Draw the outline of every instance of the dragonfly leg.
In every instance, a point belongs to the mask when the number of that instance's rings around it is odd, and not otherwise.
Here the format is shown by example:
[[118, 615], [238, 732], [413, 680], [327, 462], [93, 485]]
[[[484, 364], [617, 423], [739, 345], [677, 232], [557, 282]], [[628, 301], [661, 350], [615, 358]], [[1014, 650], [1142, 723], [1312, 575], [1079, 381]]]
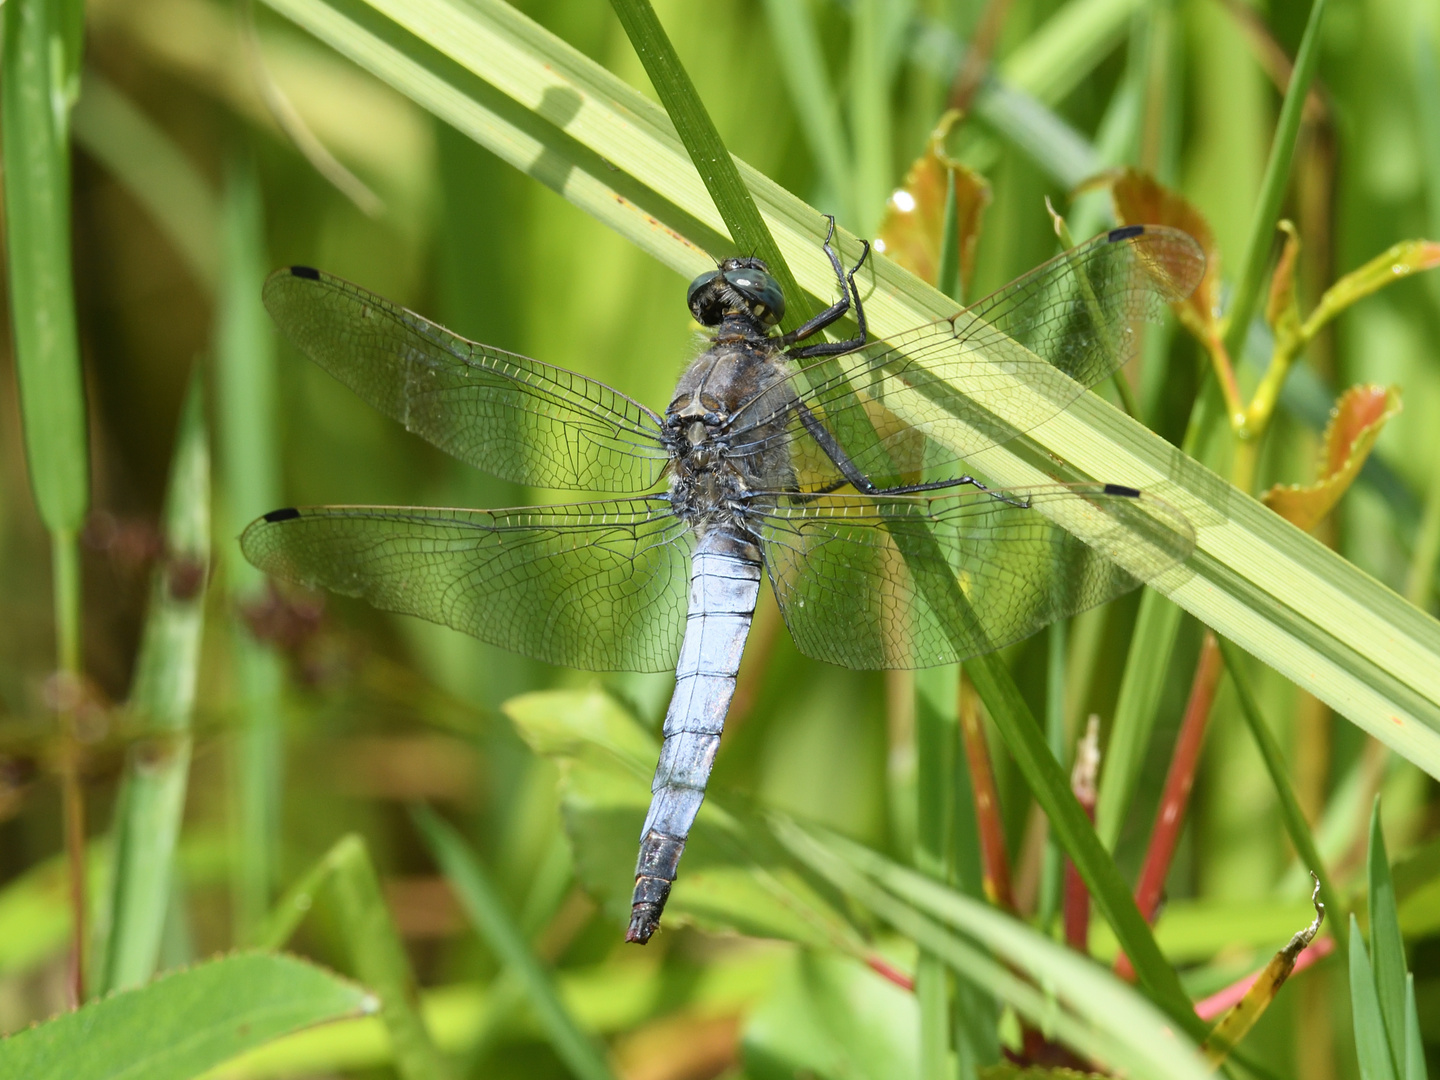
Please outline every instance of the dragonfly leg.
[[855, 464], [830, 432], [808, 408], [803, 402], [796, 401], [794, 407], [805, 429], [831, 460], [840, 470], [844, 479], [861, 492], [874, 495], [880, 491]]
[[833, 216], [827, 215], [830, 227], [823, 247], [832, 264], [841, 294], [841, 299], [799, 327], [777, 339], [781, 347], [789, 347], [819, 332], [836, 322], [848, 312], [853, 300], [858, 330], [856, 336], [843, 342], [825, 343], [791, 350], [790, 357], [799, 359], [828, 355], [840, 355], [862, 347], [866, 343], [867, 331], [863, 308], [855, 283], [855, 275], [864, 264], [870, 251], [869, 242], [862, 240], [863, 250], [860, 258], [847, 274], [838, 255], [830, 243], [834, 233], [835, 223]]
[[961, 486], [971, 486], [995, 499], [1020, 508], [1027, 508], [1030, 504], [1028, 497], [1016, 497], [1006, 492], [993, 489], [967, 474], [957, 478], [879, 489], [875, 493], [881, 495], [906, 495], [946, 489]]

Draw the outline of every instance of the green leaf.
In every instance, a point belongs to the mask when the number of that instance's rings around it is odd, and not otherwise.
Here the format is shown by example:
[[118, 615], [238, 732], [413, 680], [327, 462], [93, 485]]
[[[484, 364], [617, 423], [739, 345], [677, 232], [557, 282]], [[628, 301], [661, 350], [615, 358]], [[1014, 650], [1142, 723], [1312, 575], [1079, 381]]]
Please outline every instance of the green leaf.
[[154, 975], [171, 889], [172, 867], [184, 810], [191, 751], [190, 727], [198, 680], [210, 546], [210, 457], [199, 376], [193, 377], [180, 420], [163, 520], [166, 551], [156, 570], [128, 708], [145, 739], [129, 749], [115, 820], [110, 923], [98, 986], [101, 993], [141, 984]]
[[575, 1075], [585, 1080], [613, 1080], [613, 1075], [600, 1051], [579, 1026], [560, 1000], [551, 980], [501, 900], [499, 894], [460, 835], [426, 806], [414, 809], [412, 817], [470, 921], [495, 956], [520, 980], [556, 1053]]
[[3, 62], [0, 66], [0, 114], [5, 180], [4, 188], [9, 285], [21, 408], [30, 478], [42, 519], [50, 532], [73, 534], [82, 526], [89, 501], [88, 431], [76, 324], [71, 252], [68, 110], [54, 100], [54, 90], [64, 84], [67, 71], [54, 69], [65, 60], [54, 48], [66, 29], [63, 6], [48, 0], [24, 0], [4, 7]]
[[1397, 1071], [1401, 1070], [1406, 1058], [1405, 1042], [1406, 960], [1398, 918], [1395, 892], [1381, 826], [1379, 795], [1374, 800], [1370, 822], [1368, 864], [1370, 949], [1373, 962], [1374, 985], [1391, 1057]]
[[1353, 913], [1350, 924], [1350, 943], [1349, 960], [1351, 999], [1356, 1048], [1362, 1080], [1396, 1080], [1395, 1066], [1392, 1060], [1368, 954]]
[[302, 1028], [375, 1011], [376, 1000], [362, 988], [305, 961], [285, 955], [254, 953], [226, 957], [160, 978], [147, 986], [115, 994], [0, 1041], [0, 1075], [46, 1080], [187, 1080], [246, 1050]]
[[1427, 1071], [1422, 1037], [1416, 1002], [1413, 975], [1406, 973], [1405, 1029], [1404, 1042], [1405, 1053], [1402, 1080], [1427, 1080]]
[[[1176, 602], [1435, 776], [1440, 774], [1440, 626], [1322, 545], [1299, 532], [1095, 396], [1087, 394], [1045, 425], [985, 455], [985, 471], [997, 482], [1014, 486], [1087, 477], [1146, 488], [1182, 510], [1198, 528], [1198, 549], [1185, 569], [1157, 585]], [[273, 6], [683, 274], [691, 276], [710, 265], [702, 249], [725, 244], [721, 221], [671, 127], [656, 105], [506, 5], [490, 0], [378, 0], [374, 8], [351, 0], [273, 0]], [[818, 244], [825, 228], [819, 213], [743, 164], [740, 170], [798, 280], [813, 296], [832, 296], [834, 275]], [[944, 296], [879, 258], [865, 280], [871, 328], [880, 338], [954, 311]], [[1021, 390], [1013, 404], [1017, 420], [1036, 404]], [[855, 251], [853, 238], [841, 237], [843, 251]]]
[[[259, 181], [251, 162], [231, 161], [221, 209], [222, 260], [216, 326], [214, 383], [221, 518], [217, 533], [231, 538], [250, 521], [281, 504], [275, 334], [261, 303], [259, 284], [269, 271]], [[237, 836], [233, 865], [234, 924], [236, 940], [251, 941], [275, 893], [284, 769], [282, 693], [284, 682], [283, 660], [272, 644], [257, 640], [241, 614], [242, 607], [266, 597], [268, 586], [262, 573], [243, 559], [234, 543], [219, 548], [224, 576], [230, 587], [230, 635], [239, 719], [235, 769]]]

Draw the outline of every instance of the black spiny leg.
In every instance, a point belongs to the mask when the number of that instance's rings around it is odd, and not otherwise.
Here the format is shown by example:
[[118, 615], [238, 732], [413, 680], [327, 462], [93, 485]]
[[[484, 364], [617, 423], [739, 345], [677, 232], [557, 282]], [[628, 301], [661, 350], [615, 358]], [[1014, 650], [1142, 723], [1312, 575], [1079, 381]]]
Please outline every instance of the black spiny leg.
[[858, 331], [856, 337], [840, 342], [819, 344], [790, 350], [788, 356], [796, 359], [843, 354], [854, 351], [865, 344], [867, 332], [863, 309], [855, 284], [855, 275], [867, 259], [870, 249], [869, 241], [862, 241], [863, 249], [861, 257], [847, 274], [839, 257], [830, 244], [835, 228], [834, 216], [826, 215], [829, 222], [829, 228], [823, 247], [835, 271], [841, 294], [840, 300], [799, 327], [777, 339], [781, 347], [789, 347], [819, 332], [836, 322], [848, 312], [853, 298]]

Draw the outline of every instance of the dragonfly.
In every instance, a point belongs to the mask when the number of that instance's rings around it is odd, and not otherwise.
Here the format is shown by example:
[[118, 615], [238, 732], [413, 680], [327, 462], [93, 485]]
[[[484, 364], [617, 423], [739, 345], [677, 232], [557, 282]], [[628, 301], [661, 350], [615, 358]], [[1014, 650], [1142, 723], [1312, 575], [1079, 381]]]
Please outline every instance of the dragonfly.
[[[1048, 420], [1135, 355], [1139, 326], [1194, 290], [1205, 258], [1190, 235], [1162, 226], [1122, 226], [1068, 251], [950, 317], [872, 343], [856, 279], [870, 246], [847, 271], [835, 247], [833, 217], [823, 243], [840, 298], [794, 330], [780, 334], [786, 299], [762, 259], [728, 257], [690, 283], [687, 306], [706, 334], [662, 413], [586, 376], [469, 340], [344, 280], [301, 265], [276, 271], [263, 286], [263, 302], [282, 331], [302, 352], [376, 408], [459, 460], [520, 485], [609, 494], [602, 500], [495, 510], [340, 505], [278, 509], [249, 525], [240, 540], [246, 558], [269, 574], [453, 627], [505, 649], [574, 669], [676, 672], [637, 863], [627, 940], [644, 944], [657, 929], [714, 762], [763, 576], [801, 653], [856, 670], [944, 665], [1001, 647], [1164, 574], [1192, 553], [1195, 535], [1184, 515], [1153, 495], [1112, 483], [1052, 484], [1006, 490], [960, 470], [960, 462]], [[855, 334], [841, 341], [821, 334], [853, 311]]]

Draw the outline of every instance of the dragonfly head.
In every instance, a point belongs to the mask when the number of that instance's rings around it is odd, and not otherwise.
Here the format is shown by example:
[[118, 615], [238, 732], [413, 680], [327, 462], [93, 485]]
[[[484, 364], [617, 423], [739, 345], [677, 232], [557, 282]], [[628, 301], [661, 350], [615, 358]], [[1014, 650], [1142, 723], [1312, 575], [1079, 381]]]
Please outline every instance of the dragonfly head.
[[718, 326], [726, 316], [739, 314], [752, 319], [766, 329], [775, 326], [784, 317], [785, 303], [781, 289], [769, 273], [766, 264], [758, 258], [731, 258], [723, 260], [717, 269], [700, 275], [690, 285], [687, 298], [689, 307], [696, 320], [706, 327]]

